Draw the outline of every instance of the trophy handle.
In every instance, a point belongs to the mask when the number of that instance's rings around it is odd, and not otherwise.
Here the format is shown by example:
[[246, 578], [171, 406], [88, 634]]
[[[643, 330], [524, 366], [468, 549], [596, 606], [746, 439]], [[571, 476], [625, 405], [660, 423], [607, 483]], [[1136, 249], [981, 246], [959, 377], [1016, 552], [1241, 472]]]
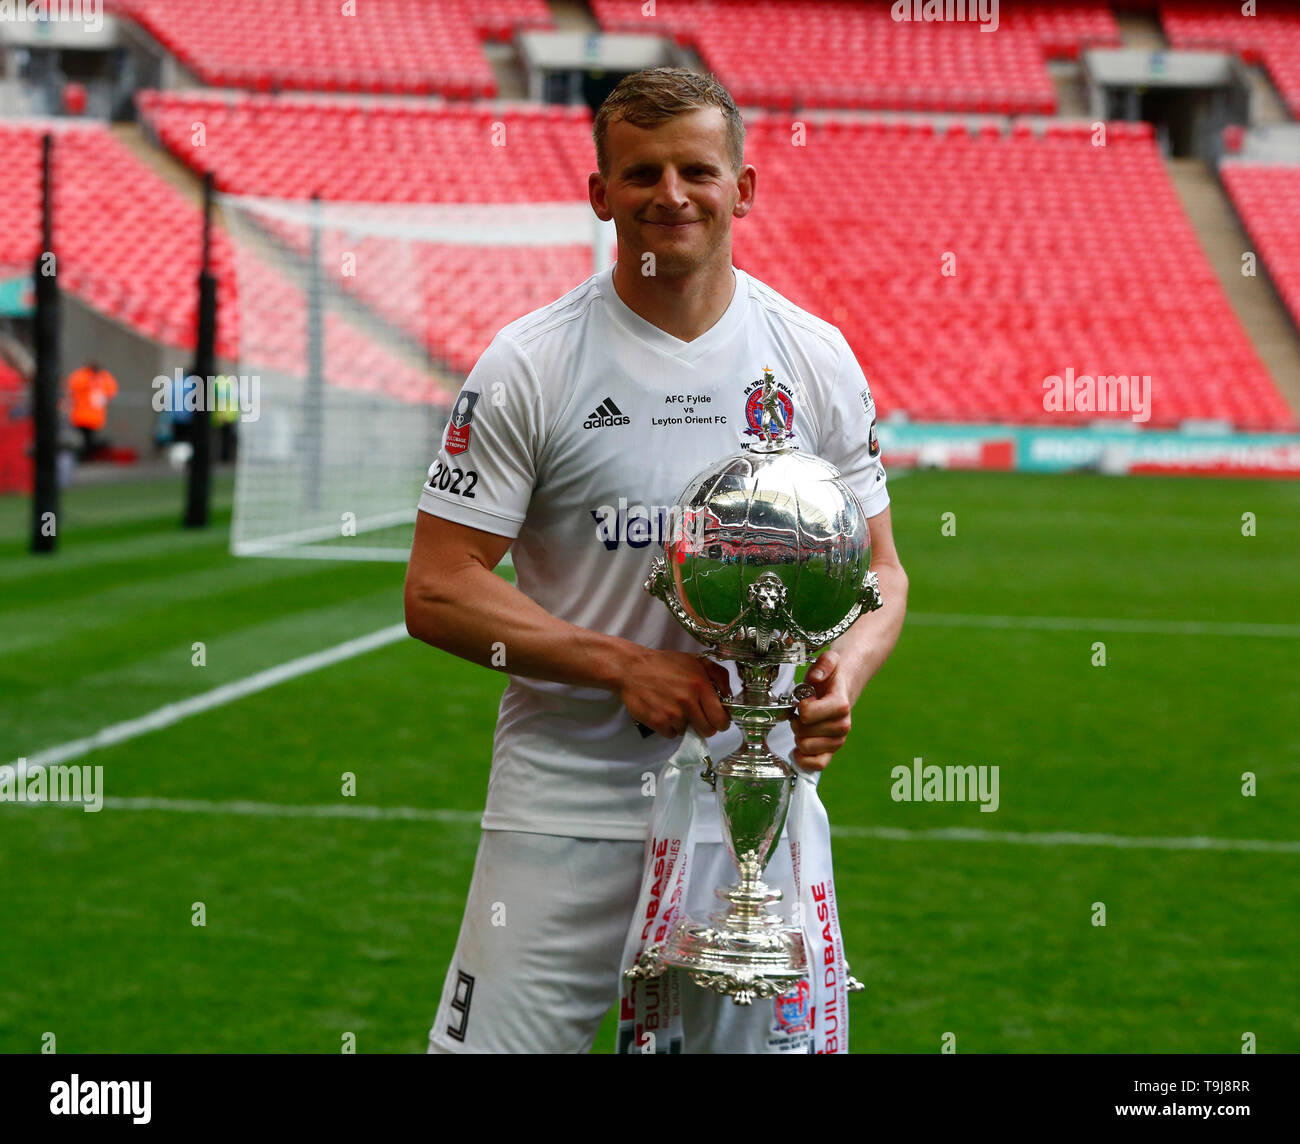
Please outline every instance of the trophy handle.
[[811, 656], [813, 649], [823, 648], [847, 632], [863, 613], [878, 610], [883, 604], [877, 574], [868, 570], [858, 591], [858, 598], [849, 612], [842, 621], [831, 628], [821, 632], [809, 633], [792, 624], [792, 629], [807, 647]]
[[700, 624], [683, 608], [674, 591], [672, 577], [662, 556], [655, 556], [652, 561], [649, 574], [644, 584], [644, 590], [662, 601], [682, 627], [699, 642], [707, 645], [713, 643], [718, 637], [718, 633], [710, 630]]

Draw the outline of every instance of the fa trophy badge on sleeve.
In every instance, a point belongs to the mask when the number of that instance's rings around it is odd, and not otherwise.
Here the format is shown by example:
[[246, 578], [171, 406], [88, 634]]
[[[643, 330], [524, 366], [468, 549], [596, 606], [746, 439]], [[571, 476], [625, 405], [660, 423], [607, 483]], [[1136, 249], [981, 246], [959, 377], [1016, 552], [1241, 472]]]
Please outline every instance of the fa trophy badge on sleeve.
[[791, 694], [771, 691], [782, 663], [810, 663], [865, 612], [881, 607], [877, 576], [870, 571], [870, 535], [860, 503], [832, 464], [799, 450], [793, 442], [771, 370], [765, 368], [757, 439], [694, 476], [677, 501], [675, 528], [651, 567], [645, 589], [665, 603], [679, 623], [718, 658], [735, 661], [743, 687], [722, 702], [744, 735], [744, 745], [703, 773], [716, 792], [725, 842], [739, 872], [739, 882], [716, 893], [727, 906], [706, 922], [686, 918], [675, 926], [665, 941], [647, 948], [628, 976], [654, 977], [673, 967], [688, 971], [695, 982], [743, 1004], [784, 994], [809, 973], [802, 932], [769, 908], [783, 896], [761, 879], [784, 826], [796, 777], [794, 766], [769, 749], [766, 736], [779, 720], [790, 718], [813, 688], [800, 684]]

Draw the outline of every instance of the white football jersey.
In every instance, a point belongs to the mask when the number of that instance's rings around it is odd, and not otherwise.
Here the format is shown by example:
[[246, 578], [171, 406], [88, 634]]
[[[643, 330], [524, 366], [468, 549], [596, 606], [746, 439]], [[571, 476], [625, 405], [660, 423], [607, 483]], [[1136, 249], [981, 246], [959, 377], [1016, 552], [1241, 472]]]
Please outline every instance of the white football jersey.
[[[576, 625], [658, 648], [698, 653], [702, 648], [642, 586], [668, 532], [670, 510], [691, 477], [755, 437], [763, 369], [771, 367], [796, 444], [837, 466], [871, 518], [889, 505], [869, 385], [840, 330], [799, 308], [737, 267], [733, 299], [718, 323], [692, 342], [681, 341], [634, 313], [616, 294], [611, 266], [554, 302], [505, 326], [480, 357], [456, 401], [418, 506], [422, 511], [513, 540], [517, 587], [552, 615]], [[609, 839], [643, 839], [648, 827], [656, 774], [678, 743], [640, 731], [615, 692], [511, 676], [500, 705], [483, 828]], [[701, 782], [700, 840], [720, 841], [713, 795]], [[740, 745], [735, 725], [708, 742], [715, 761]], [[768, 736], [771, 747], [788, 758], [795, 740], [787, 722]], [[793, 686], [794, 668], [785, 666], [777, 688]]]

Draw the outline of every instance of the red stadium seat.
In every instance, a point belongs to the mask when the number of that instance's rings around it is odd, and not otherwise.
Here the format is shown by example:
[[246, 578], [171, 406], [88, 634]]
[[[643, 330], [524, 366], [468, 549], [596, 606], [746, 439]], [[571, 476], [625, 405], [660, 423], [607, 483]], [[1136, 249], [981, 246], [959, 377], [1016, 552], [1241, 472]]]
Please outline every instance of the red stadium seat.
[[[1108, 147], [1093, 147], [1091, 123], [1057, 123], [1041, 138], [1024, 122], [1005, 135], [994, 125], [936, 131], [932, 122], [832, 120], [810, 126], [808, 148], [790, 148], [791, 114], [772, 112], [749, 118], [746, 153], [763, 174], [763, 208], [735, 228], [737, 263], [843, 329], [872, 379], [882, 414], [901, 409], [918, 419], [1052, 422], [1042, 403], [1042, 380], [1051, 373], [1150, 373], [1160, 387], [1150, 424], [1172, 426], [1187, 418], [1225, 418], [1244, 430], [1290, 428], [1295, 422], [1233, 314], [1167, 179], [1149, 124], [1107, 124]], [[467, 105], [353, 111], [327, 105], [299, 109], [269, 100], [254, 111], [236, 106], [220, 121], [203, 110], [215, 96], [142, 98], [142, 113], [169, 146], [188, 149], [186, 130], [195, 116], [213, 121], [202, 157], [240, 192], [306, 197], [313, 186], [333, 187], [337, 197], [402, 202], [583, 200], [590, 159], [590, 115], [585, 108], [506, 111]], [[359, 278], [342, 283], [358, 300], [399, 324], [411, 320], [392, 312], [393, 299], [428, 291], [430, 281], [456, 280], [461, 288], [428, 300], [413, 336], [424, 339], [435, 357], [466, 370], [503, 322], [550, 300], [589, 274], [589, 255], [582, 246], [541, 256], [528, 249], [437, 247], [441, 278], [407, 258], [411, 279], [404, 285]], [[380, 240], [365, 240], [363, 256], [399, 264]], [[505, 122], [510, 151], [491, 145], [491, 127]], [[956, 276], [940, 274], [944, 252], [956, 255]], [[248, 155], [277, 156], [276, 167], [248, 163]], [[301, 249], [305, 235], [283, 236]]]
[[552, 28], [553, 22], [546, 0], [474, 0], [470, 3], [429, 4], [429, 0], [391, 0], [357, 4], [354, 13], [344, 15], [339, 0], [294, 0], [292, 34], [286, 34], [284, 11], [262, 0], [222, 0], [221, 4], [195, 3], [190, 0], [113, 0], [116, 11], [140, 24], [206, 84], [223, 87], [246, 86], [261, 92], [296, 90], [424, 94], [439, 93], [457, 98], [490, 97], [497, 92], [491, 66], [480, 45], [481, 37], [509, 38], [517, 27]]
[[[690, 44], [728, 87], [739, 104], [783, 109], [824, 106], [1015, 113], [1052, 112], [1056, 93], [1045, 63], [1050, 55], [1076, 56], [1083, 45], [1120, 45], [1119, 29], [1107, 4], [1092, 0], [1067, 5], [1031, 2], [1002, 5], [996, 34], [987, 34], [973, 23], [917, 23], [893, 21], [889, 3], [845, 3], [834, 0], [701, 0], [660, 5], [653, 20], [645, 16], [641, 0], [592, 0], [592, 10], [606, 31], [663, 29], [680, 44]], [[782, 52], [771, 52], [771, 43], [782, 43]]]
[[[164, 344], [193, 349], [196, 323], [194, 282], [199, 268], [200, 213], [158, 176], [146, 168], [100, 124], [58, 131], [55, 147], [58, 178], [55, 203], [55, 238], [64, 286], [91, 307]], [[304, 370], [306, 304], [300, 289], [256, 255], [246, 251], [239, 258], [241, 274], [235, 277], [236, 256], [224, 231], [217, 230], [212, 258], [219, 277], [218, 355], [266, 368], [301, 374]], [[6, 210], [0, 213], [0, 267], [23, 267], [34, 262], [39, 245], [40, 137], [38, 128], [16, 128], [0, 121], [0, 161], [7, 171]], [[353, 327], [328, 314], [326, 321], [328, 376], [334, 384], [353, 386], [366, 376], [359, 363], [371, 359], [399, 385], [415, 390], [424, 376]], [[275, 315], [253, 339], [241, 338], [241, 316]]]
[[1254, 15], [1243, 18], [1240, 5], [1215, 3], [1210, 0], [1179, 0], [1160, 4], [1160, 18], [1171, 47], [1236, 51], [1247, 64], [1264, 64], [1292, 116], [1300, 115], [1300, 12], [1294, 4], [1260, 5]]

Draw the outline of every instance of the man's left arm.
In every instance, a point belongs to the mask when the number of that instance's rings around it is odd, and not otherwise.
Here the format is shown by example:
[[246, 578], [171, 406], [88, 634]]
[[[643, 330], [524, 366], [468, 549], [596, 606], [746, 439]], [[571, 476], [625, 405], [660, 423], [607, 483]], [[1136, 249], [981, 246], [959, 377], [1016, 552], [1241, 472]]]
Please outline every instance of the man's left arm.
[[844, 745], [851, 727], [851, 711], [867, 684], [888, 658], [899, 639], [906, 610], [908, 579], [896, 552], [889, 507], [868, 520], [871, 540], [871, 570], [877, 574], [882, 601], [881, 609], [865, 613], [816, 660], [805, 677], [816, 689], [816, 695], [801, 702], [797, 718], [791, 720], [796, 739], [795, 764], [808, 771], [822, 771], [838, 749]]

